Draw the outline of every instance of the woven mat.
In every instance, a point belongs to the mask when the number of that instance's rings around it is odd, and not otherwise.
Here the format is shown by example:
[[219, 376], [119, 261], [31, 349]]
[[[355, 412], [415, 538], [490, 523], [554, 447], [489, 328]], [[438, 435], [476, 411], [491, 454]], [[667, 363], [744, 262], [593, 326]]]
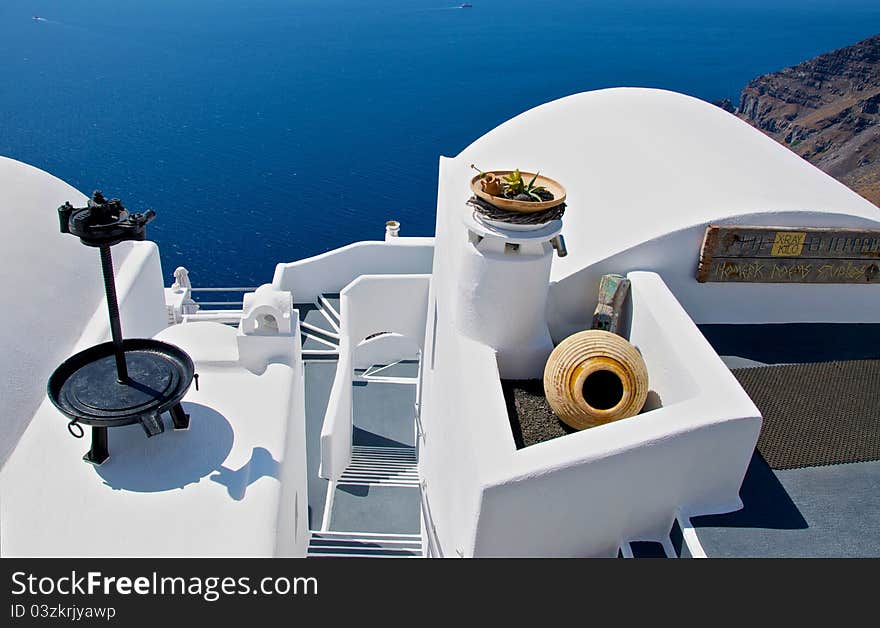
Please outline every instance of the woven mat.
[[763, 415], [764, 421], [757, 448], [772, 469], [785, 469], [880, 460], [880, 360], [855, 360], [806, 364], [797, 364], [738, 369], [732, 371]]
[[532, 212], [518, 212], [505, 210], [494, 206], [478, 197], [473, 196], [466, 203], [477, 213], [491, 220], [523, 225], [535, 225], [544, 224], [553, 220], [560, 219], [564, 214], [566, 206], [564, 202], [558, 205], [542, 211]]

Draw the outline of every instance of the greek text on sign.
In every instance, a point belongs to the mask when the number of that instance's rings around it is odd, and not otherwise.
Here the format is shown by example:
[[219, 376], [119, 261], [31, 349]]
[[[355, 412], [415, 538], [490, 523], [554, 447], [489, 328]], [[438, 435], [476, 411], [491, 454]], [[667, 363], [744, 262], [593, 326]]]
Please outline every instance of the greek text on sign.
[[706, 230], [701, 251], [697, 275], [698, 282], [808, 283], [880, 283], [880, 230], [870, 230], [800, 227], [710, 226]]

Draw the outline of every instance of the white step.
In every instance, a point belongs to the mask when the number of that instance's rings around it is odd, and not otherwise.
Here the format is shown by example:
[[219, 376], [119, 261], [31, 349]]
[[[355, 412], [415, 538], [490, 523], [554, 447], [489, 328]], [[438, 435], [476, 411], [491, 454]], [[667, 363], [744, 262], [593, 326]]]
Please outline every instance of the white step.
[[352, 457], [368, 457], [372, 458], [383, 457], [387, 458], [389, 457], [407, 460], [417, 460], [416, 451], [414, 447], [389, 447], [358, 445], [352, 445]]
[[[329, 349], [338, 350], [339, 345], [332, 340], [304, 330], [301, 330], [301, 334], [304, 344], [307, 339], [310, 339]], [[309, 350], [315, 350], [313, 349], [304, 349], [304, 351]]]
[[418, 378], [398, 377], [391, 377], [368, 375], [360, 375], [355, 378], [355, 381], [363, 381], [371, 383], [384, 383], [410, 385], [417, 385], [418, 381]]
[[320, 295], [316, 304], [323, 315], [330, 321], [334, 328], [338, 330], [341, 320], [341, 316], [340, 314], [324, 295]]
[[313, 335], [320, 336], [329, 340], [333, 340], [337, 341], [337, 345], [340, 337], [338, 333], [330, 331], [314, 325], [305, 321], [300, 322], [301, 329], [304, 329]]
[[419, 480], [416, 452], [415, 448], [404, 448], [353, 446], [351, 462], [337, 482], [340, 485], [377, 486], [419, 487]]
[[417, 558], [423, 556], [422, 541], [420, 535], [410, 534], [376, 533], [357, 532], [313, 531], [308, 550], [308, 557], [373, 557], [396, 558]]
[[302, 349], [302, 355], [303, 361], [336, 360], [339, 354], [337, 350]]

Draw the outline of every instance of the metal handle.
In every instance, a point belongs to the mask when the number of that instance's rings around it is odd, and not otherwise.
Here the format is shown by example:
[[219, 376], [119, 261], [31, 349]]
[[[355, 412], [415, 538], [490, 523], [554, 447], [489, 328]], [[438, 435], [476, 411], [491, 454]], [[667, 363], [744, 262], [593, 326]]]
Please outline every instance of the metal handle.
[[[79, 439], [84, 436], [84, 427], [75, 420], [69, 422], [67, 428], [70, 434], [74, 437]], [[78, 434], [75, 430], [76, 427], [78, 430]]]

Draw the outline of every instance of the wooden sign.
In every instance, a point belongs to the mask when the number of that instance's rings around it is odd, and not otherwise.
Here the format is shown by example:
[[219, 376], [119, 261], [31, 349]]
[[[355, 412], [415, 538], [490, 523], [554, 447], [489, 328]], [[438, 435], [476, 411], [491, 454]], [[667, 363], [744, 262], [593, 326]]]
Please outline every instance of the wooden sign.
[[709, 225], [706, 231], [702, 246], [697, 274], [698, 282], [803, 283], [859, 283], [863, 284], [880, 283], [880, 230], [839, 229], [835, 228], [723, 226]]

